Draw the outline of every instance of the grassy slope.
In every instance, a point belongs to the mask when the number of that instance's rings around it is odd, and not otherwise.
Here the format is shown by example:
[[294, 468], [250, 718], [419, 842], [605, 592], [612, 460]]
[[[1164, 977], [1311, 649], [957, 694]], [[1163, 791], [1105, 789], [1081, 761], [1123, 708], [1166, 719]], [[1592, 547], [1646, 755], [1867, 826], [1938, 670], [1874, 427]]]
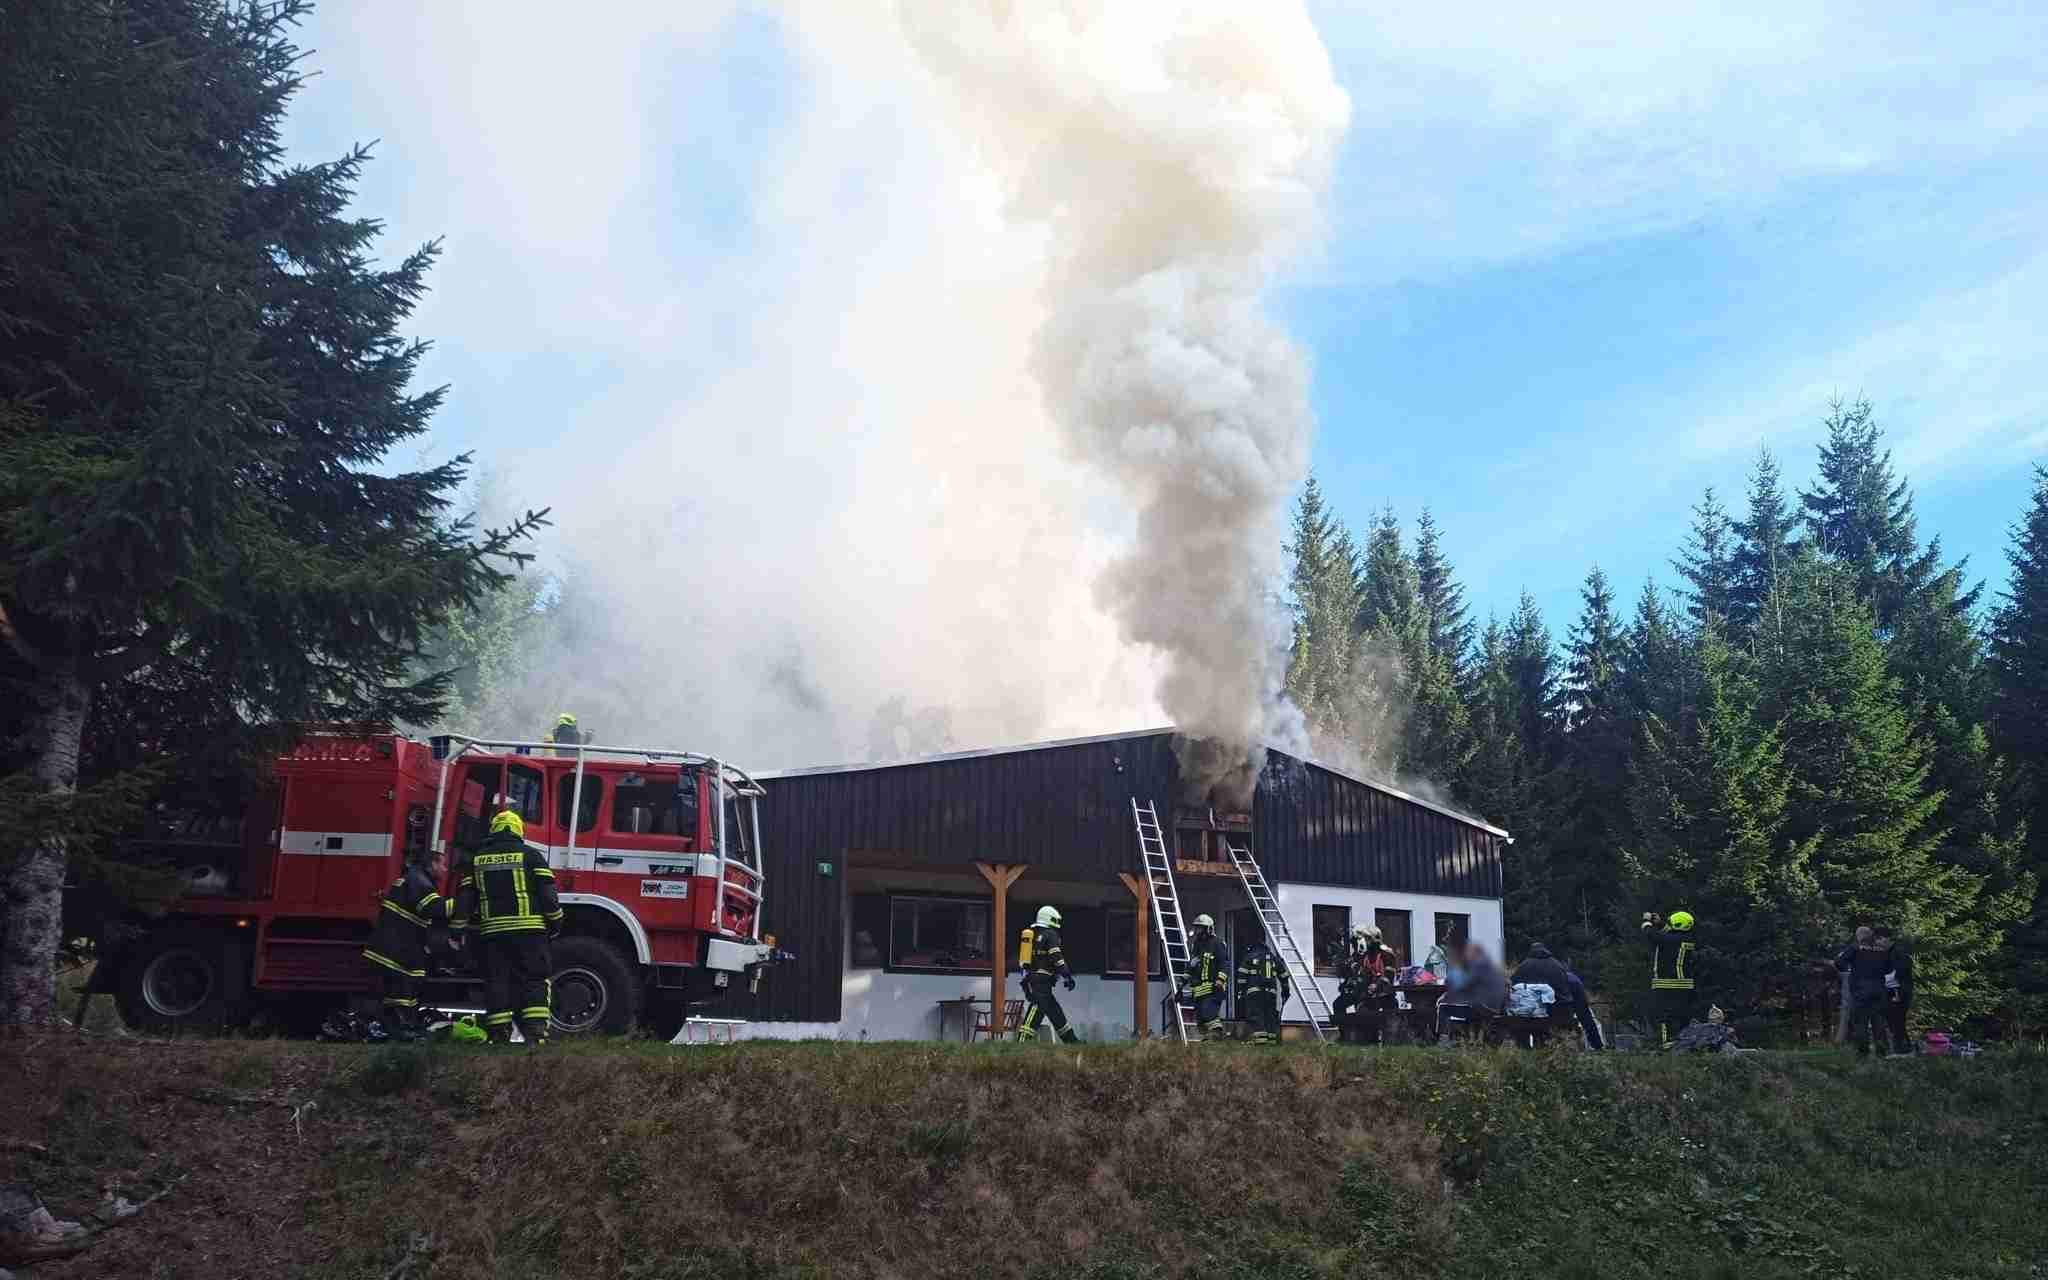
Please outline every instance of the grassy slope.
[[644, 1045], [563, 1046], [541, 1058], [444, 1047], [433, 1052], [261, 1042], [64, 1042], [0, 1045], [0, 1078], [27, 1077], [26, 1104], [0, 1112], [0, 1136], [48, 1145], [48, 1155], [0, 1151], [60, 1211], [83, 1211], [108, 1180], [132, 1195], [184, 1174], [176, 1192], [78, 1261], [37, 1269], [34, 1276], [385, 1276], [425, 1231], [411, 1276], [1267, 1276], [1988, 1276], [2048, 1276], [2048, 1057], [1862, 1064], [1830, 1054], [1682, 1060], [1531, 1054], [1109, 1047], [762, 1045], [680, 1051]]

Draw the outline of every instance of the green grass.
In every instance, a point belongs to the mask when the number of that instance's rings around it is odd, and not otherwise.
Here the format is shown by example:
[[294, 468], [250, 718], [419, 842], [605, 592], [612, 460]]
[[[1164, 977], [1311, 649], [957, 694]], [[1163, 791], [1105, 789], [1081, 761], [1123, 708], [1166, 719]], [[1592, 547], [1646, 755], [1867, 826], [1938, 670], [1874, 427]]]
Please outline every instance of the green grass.
[[[296, 1270], [326, 1280], [385, 1275], [410, 1249], [430, 1277], [1020, 1276], [1053, 1278], [1580, 1277], [1982, 1277], [2039, 1280], [2048, 1261], [2048, 1054], [2009, 1051], [1968, 1061], [1861, 1062], [1833, 1051], [1702, 1058], [1511, 1052], [1247, 1047], [773, 1044], [687, 1049], [627, 1041], [558, 1043], [541, 1052], [220, 1042], [204, 1062], [220, 1082], [270, 1080], [294, 1097], [317, 1091], [326, 1117], [310, 1125]], [[88, 1103], [76, 1072], [49, 1112], [64, 1141], [132, 1155], [152, 1139]], [[261, 1112], [224, 1112], [223, 1123], [263, 1124]]]

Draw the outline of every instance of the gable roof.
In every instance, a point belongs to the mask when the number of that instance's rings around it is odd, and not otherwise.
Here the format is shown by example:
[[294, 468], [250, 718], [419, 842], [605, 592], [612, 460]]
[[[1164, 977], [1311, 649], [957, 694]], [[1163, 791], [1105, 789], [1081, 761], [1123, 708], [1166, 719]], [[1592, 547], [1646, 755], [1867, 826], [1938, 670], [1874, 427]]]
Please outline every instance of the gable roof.
[[[1169, 725], [1155, 728], [964, 750], [891, 760], [783, 769], [751, 774], [758, 781], [862, 772], [996, 756], [1178, 734], [1179, 728]], [[1268, 746], [1267, 750], [1302, 762], [1360, 785], [1374, 789], [1480, 829], [1513, 843], [1512, 834], [1479, 818], [1422, 797], [1381, 780], [1363, 777], [1312, 758]]]

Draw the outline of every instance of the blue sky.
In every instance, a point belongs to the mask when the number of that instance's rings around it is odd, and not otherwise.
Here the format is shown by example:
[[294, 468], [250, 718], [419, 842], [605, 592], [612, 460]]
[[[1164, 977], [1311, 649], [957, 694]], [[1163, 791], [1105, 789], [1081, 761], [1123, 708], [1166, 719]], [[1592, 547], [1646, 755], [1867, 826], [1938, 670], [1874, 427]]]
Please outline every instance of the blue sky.
[[[1773, 448], [1795, 485], [1808, 477], [1829, 395], [1871, 399], [1916, 492], [1921, 525], [1996, 583], [2032, 461], [2048, 457], [2048, 131], [2048, 5], [1559, 5], [1506, 17], [1491, 5], [1311, 6], [1353, 110], [1331, 194], [1327, 243], [1273, 298], [1315, 366], [1316, 473], [1354, 526], [1388, 502], [1406, 518], [1431, 505], [1478, 613], [1506, 612], [1526, 587], [1562, 637], [1588, 565], [1604, 565], [1625, 600], [1666, 567], [1703, 485], [1738, 505], [1756, 449]], [[436, 343], [428, 376], [454, 386], [432, 449], [475, 449], [535, 505], [554, 500], [553, 479], [647, 447], [650, 425], [757, 355], [760, 299], [829, 298], [868, 268], [856, 250], [805, 254], [804, 247], [915, 182], [921, 162], [903, 106], [850, 93], [777, 10], [707, 2], [685, 6], [624, 4], [524, 25], [511, 7], [450, 3], [424, 8], [410, 24], [331, 2], [302, 33], [318, 73], [292, 115], [291, 145], [308, 159], [381, 138], [358, 205], [391, 224], [390, 252], [445, 234], [446, 256], [415, 328]], [[802, 447], [753, 441], [745, 421], [781, 408], [740, 404], [728, 436], [693, 415], [667, 438], [803, 467]], [[783, 172], [800, 147], [811, 147], [800, 209]], [[845, 152], [821, 167], [814, 153], [821, 135]]]

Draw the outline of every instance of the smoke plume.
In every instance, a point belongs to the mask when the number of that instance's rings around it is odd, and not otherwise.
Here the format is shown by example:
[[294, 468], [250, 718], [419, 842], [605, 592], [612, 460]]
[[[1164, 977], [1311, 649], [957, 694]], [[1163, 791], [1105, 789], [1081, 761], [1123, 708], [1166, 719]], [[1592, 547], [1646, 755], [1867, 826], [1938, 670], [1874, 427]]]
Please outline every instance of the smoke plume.
[[1196, 795], [1220, 784], [1241, 796], [1261, 740], [1300, 747], [1301, 718], [1282, 698], [1285, 639], [1269, 594], [1279, 571], [1281, 513], [1306, 468], [1312, 432], [1304, 358], [1264, 310], [1263, 295], [1279, 268], [1314, 239], [1320, 195], [1349, 110], [1318, 37], [1298, 4], [1036, 4], [930, 2], [899, 10], [905, 32], [945, 94], [952, 121], [999, 185], [1009, 217], [1045, 228], [1044, 318], [1032, 366], [1070, 455], [1108, 478], [1135, 519], [1134, 537], [1098, 578], [1096, 596], [1125, 637], [1164, 655], [1160, 703], [1186, 735], [1227, 749], [1182, 752], [1183, 774]]
[[650, 431], [599, 418], [570, 424], [542, 479], [508, 475], [509, 500], [557, 507], [560, 600], [521, 656], [525, 675], [469, 714], [475, 732], [533, 735], [570, 709], [600, 741], [713, 749], [754, 767], [813, 764], [1174, 723], [1236, 749], [1235, 771], [1260, 739], [1300, 749], [1300, 721], [1279, 697], [1285, 634], [1274, 604], [1285, 500], [1303, 475], [1311, 436], [1304, 360], [1262, 309], [1261, 294], [1315, 235], [1318, 196], [1349, 107], [1298, 4], [792, 0], [780, 31], [801, 72], [800, 105], [781, 129], [764, 132], [744, 258], [707, 260], [674, 308], [636, 319], [635, 339], [675, 350], [681, 396]]

